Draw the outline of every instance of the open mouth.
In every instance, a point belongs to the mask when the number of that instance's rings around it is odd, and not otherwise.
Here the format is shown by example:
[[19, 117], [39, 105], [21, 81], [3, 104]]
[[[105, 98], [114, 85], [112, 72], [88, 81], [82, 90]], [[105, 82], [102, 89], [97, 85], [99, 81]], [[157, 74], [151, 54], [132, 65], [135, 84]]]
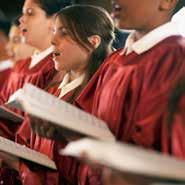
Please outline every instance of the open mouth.
[[25, 35], [26, 34], [28, 30], [26, 28], [22, 28], [24, 29], [21, 29], [22, 34]]
[[53, 60], [56, 62], [57, 62], [57, 57], [61, 56], [61, 52], [57, 51], [54, 51], [52, 55]]
[[61, 53], [57, 51], [54, 51], [53, 53], [53, 57], [56, 58], [56, 57], [61, 55]]

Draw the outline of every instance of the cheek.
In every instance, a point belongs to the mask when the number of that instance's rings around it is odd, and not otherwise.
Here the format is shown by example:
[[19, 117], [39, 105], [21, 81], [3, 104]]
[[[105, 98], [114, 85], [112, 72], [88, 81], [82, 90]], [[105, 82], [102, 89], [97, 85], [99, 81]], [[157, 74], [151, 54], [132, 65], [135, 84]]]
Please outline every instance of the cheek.
[[61, 56], [56, 57], [57, 61], [55, 62], [55, 66], [57, 70], [60, 68], [60, 70], [71, 70], [77, 68], [87, 60], [88, 56], [87, 52], [83, 49], [80, 47], [75, 43], [66, 39], [61, 41], [60, 40], [60, 45], [58, 45], [57, 50], [61, 52]]

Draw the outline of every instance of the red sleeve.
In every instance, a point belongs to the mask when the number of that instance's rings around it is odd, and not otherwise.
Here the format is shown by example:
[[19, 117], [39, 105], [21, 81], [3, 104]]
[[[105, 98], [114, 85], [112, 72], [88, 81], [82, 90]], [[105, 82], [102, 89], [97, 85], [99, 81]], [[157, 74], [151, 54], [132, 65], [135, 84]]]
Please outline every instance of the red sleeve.
[[23, 185], [58, 185], [59, 183], [59, 178], [58, 173], [54, 172], [39, 170], [31, 170], [25, 163], [21, 162], [20, 161], [19, 172], [22, 184]]
[[6, 70], [0, 72], [0, 92], [1, 90], [6, 83], [7, 80], [9, 75], [10, 75], [11, 71], [11, 67], [10, 69], [6, 69]]
[[162, 132], [161, 137], [163, 138], [161, 141], [161, 148], [162, 152], [167, 154], [175, 156], [182, 159], [185, 159], [185, 139], [184, 135], [185, 131], [185, 114], [181, 112], [176, 112], [173, 117], [173, 120], [170, 124], [169, 122], [167, 118], [168, 117], [166, 117], [162, 126]]
[[69, 182], [73, 184], [76, 184], [77, 180], [78, 169], [79, 165], [79, 161], [75, 158], [70, 157], [66, 156], [62, 156], [59, 154], [59, 150], [63, 149], [66, 145], [67, 144], [56, 142], [55, 141], [54, 152], [54, 160], [57, 166], [59, 174], [60, 174], [60, 178], [63, 178]]
[[22, 184], [23, 185], [43, 185], [44, 177], [44, 175], [40, 173], [32, 172], [28, 167], [28, 166], [21, 162], [20, 164], [19, 171]]
[[31, 132], [30, 121], [28, 116], [26, 115], [25, 115], [23, 123], [21, 125], [17, 131], [15, 135], [15, 140], [18, 144], [19, 143], [23, 145], [26, 145], [28, 147], [30, 146]]
[[56, 72], [54, 68], [54, 64], [50, 56], [47, 57], [42, 61], [34, 68], [29, 70], [30, 58], [26, 60], [22, 61], [19, 61], [19, 62], [11, 72], [8, 79], [6, 83], [3, 87], [0, 94], [0, 104], [1, 104], [5, 103], [14, 92], [21, 88], [22, 88], [25, 83], [30, 83], [41, 88], [45, 88], [52, 79], [56, 73]]

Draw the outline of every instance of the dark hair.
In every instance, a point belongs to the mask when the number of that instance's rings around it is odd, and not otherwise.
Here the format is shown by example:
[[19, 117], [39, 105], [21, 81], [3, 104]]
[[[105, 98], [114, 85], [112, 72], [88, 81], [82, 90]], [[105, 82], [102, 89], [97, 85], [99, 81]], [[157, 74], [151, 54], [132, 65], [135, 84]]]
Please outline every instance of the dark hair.
[[100, 46], [96, 49], [94, 51], [91, 56], [91, 60], [89, 62], [88, 74], [88, 78], [92, 78], [91, 77], [95, 72], [101, 64], [107, 55], [108, 49], [108, 45], [109, 47], [112, 43], [114, 39], [114, 25], [112, 20], [108, 13], [103, 9], [101, 8], [89, 5], [75, 5], [63, 9], [59, 12], [57, 13], [56, 17], [58, 17], [61, 21], [63, 25], [67, 28], [71, 37], [78, 43], [87, 50], [89, 50], [89, 48], [93, 48], [93, 47], [87, 38], [93, 35], [99, 35], [101, 38], [101, 42]]
[[71, 3], [74, 4], [75, 4], [90, 5], [102, 7], [103, 8], [109, 12], [111, 12], [112, 7], [111, 5], [111, 1], [109, 0], [71, 0]]
[[69, 0], [35, 0], [35, 1], [40, 7], [42, 9], [46, 12], [47, 16], [51, 16], [56, 13], [63, 8], [67, 6], [71, 5], [71, 1]]
[[20, 15], [16, 17], [12, 20], [11, 25], [13, 25], [17, 27], [20, 25], [20, 21], [19, 20], [21, 16], [22, 15]]
[[2, 30], [7, 36], [10, 28], [10, 23], [6, 17], [5, 16], [1, 9], [0, 10], [0, 30]]
[[179, 10], [185, 6], [185, 0], [179, 0], [173, 12], [173, 14], [177, 13]]
[[[89, 80], [97, 70], [107, 56], [108, 54], [109, 47], [111, 47], [115, 36], [114, 33], [114, 24], [109, 14], [102, 8], [89, 5], [72, 5], [74, 6], [67, 7], [58, 12], [56, 16], [62, 23], [64, 27], [66, 27], [69, 32], [69, 35], [78, 43], [85, 49], [88, 51], [90, 48], [94, 50], [93, 51], [89, 60], [88, 65], [86, 76], [86, 78], [84, 81], [83, 85], [75, 91], [74, 96], [70, 102], [72, 102], [79, 93], [83, 87]], [[93, 35], [99, 35], [101, 38], [101, 42], [98, 48], [94, 49], [90, 42], [89, 43], [88, 37], [89, 37]]]

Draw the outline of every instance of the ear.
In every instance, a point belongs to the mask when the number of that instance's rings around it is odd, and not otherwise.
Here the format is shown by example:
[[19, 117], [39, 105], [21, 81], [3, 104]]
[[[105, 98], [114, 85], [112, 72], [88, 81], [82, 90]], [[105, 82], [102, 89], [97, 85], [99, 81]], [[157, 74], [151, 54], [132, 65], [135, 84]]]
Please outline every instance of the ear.
[[161, 0], [160, 2], [159, 9], [163, 11], [173, 11], [175, 8], [179, 0]]
[[89, 42], [91, 43], [94, 48], [94, 49], [98, 48], [101, 43], [101, 37], [98, 35], [95, 35], [88, 37]]

